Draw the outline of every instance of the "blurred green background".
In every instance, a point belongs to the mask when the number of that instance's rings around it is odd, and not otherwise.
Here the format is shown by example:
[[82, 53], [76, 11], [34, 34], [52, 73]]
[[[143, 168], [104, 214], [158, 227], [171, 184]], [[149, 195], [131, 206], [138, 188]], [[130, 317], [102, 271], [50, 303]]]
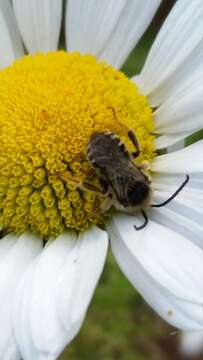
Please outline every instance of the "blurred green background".
[[[68, 347], [60, 358], [60, 360], [117, 360], [182, 360], [185, 358], [178, 352], [178, 341], [179, 333], [169, 326], [156, 315], [144, 302], [140, 296], [125, 278], [120, 271], [111, 254], [109, 254], [105, 269], [96, 291], [91, 305], [89, 308], [85, 321], [79, 334], [73, 342]], [[150, 46], [154, 39], [164, 19], [175, 1], [173, 0], [164, 0], [163, 4], [154, 20], [136, 48], [129, 57], [122, 70], [129, 76], [134, 75], [140, 71], [142, 67]], [[189, 139], [188, 143], [197, 138], [203, 137], [201, 132]]]

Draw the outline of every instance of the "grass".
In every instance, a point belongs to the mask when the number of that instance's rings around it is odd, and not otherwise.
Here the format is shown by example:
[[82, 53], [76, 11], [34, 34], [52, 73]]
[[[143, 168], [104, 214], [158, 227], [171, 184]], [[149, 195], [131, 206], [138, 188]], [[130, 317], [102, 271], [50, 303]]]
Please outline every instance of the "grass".
[[[87, 314], [86, 319], [79, 334], [76, 338], [68, 347], [60, 358], [60, 360], [120, 360], [167, 360], [171, 359], [175, 360], [182, 359], [177, 351], [177, 336], [170, 336], [172, 329], [168, 326], [159, 318], [155, 314], [143, 301], [141, 297], [129, 283], [120, 271], [110, 253], [104, 272], [90, 307]], [[135, 51], [133, 51], [122, 70], [129, 76], [139, 73], [146, 57], [150, 45], [155, 35], [154, 31], [149, 30], [139, 44]], [[203, 133], [201, 132], [189, 138], [188, 143], [203, 137]]]

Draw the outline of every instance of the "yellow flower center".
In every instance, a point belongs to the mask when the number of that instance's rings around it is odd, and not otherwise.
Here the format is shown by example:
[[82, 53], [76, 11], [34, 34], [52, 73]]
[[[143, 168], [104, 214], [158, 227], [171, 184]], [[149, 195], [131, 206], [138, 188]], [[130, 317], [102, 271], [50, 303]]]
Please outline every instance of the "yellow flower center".
[[119, 121], [134, 130], [141, 145], [142, 154], [137, 161], [152, 160], [154, 155], [153, 135], [154, 125], [151, 110], [145, 97], [140, 94], [136, 86], [123, 74], [105, 63], [98, 63], [94, 57], [89, 55], [82, 56], [78, 53], [55, 52], [46, 55], [40, 54], [32, 56], [26, 56], [0, 72], [0, 131], [1, 135], [0, 148], [0, 227], [6, 230], [21, 233], [29, 229], [43, 237], [56, 236], [66, 229], [84, 230], [90, 223], [102, 224], [106, 216], [98, 210], [103, 200], [100, 196], [77, 187], [77, 182], [86, 180], [95, 184], [99, 183], [94, 170], [88, 161], [86, 155], [86, 148], [91, 135], [96, 131], [112, 131], [119, 135], [130, 150], [134, 150], [132, 145], [119, 127], [111, 108], [113, 108]]

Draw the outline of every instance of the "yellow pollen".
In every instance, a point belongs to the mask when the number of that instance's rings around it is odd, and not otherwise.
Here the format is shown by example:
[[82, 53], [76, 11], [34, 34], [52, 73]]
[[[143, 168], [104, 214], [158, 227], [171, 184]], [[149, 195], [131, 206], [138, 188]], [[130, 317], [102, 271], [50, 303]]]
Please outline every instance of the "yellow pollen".
[[[29, 229], [43, 237], [57, 236], [65, 229], [85, 230], [92, 222], [99, 225], [104, 224], [107, 214], [101, 214], [100, 205], [103, 200], [100, 196], [79, 188], [76, 183], [86, 180], [98, 185], [99, 181], [93, 168], [87, 160], [86, 153], [87, 144], [93, 132], [111, 131], [116, 133], [125, 143], [129, 150], [134, 150], [132, 144], [119, 127], [118, 122], [125, 125], [134, 130], [141, 145], [142, 154], [137, 161], [152, 161], [154, 154], [154, 138], [151, 134], [154, 129], [154, 124], [151, 110], [145, 97], [140, 94], [136, 86], [125, 75], [103, 62], [98, 63], [93, 56], [76, 53], [69, 54], [63, 51], [46, 54], [39, 54], [32, 56], [26, 56], [20, 60], [15, 61], [13, 65], [0, 71], [0, 131], [1, 135], [0, 150], [0, 227], [6, 230], [21, 233]], [[116, 121], [112, 108], [116, 114], [118, 121]]]

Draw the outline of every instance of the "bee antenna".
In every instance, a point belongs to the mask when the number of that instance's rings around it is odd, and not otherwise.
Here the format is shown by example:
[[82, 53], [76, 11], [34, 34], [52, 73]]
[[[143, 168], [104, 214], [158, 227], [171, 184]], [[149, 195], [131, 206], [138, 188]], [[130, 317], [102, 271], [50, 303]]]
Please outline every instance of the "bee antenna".
[[141, 230], [147, 226], [148, 222], [148, 218], [145, 212], [143, 211], [141, 211], [142, 216], [143, 214], [144, 219], [144, 223], [142, 225], [138, 226], [134, 225], [135, 230], [137, 231]]
[[188, 174], [187, 173], [186, 178], [182, 184], [180, 186], [168, 199], [163, 202], [159, 204], [152, 204], [151, 207], [155, 207], [158, 208], [166, 205], [172, 201], [180, 192], [186, 185], [189, 181], [190, 178]]

